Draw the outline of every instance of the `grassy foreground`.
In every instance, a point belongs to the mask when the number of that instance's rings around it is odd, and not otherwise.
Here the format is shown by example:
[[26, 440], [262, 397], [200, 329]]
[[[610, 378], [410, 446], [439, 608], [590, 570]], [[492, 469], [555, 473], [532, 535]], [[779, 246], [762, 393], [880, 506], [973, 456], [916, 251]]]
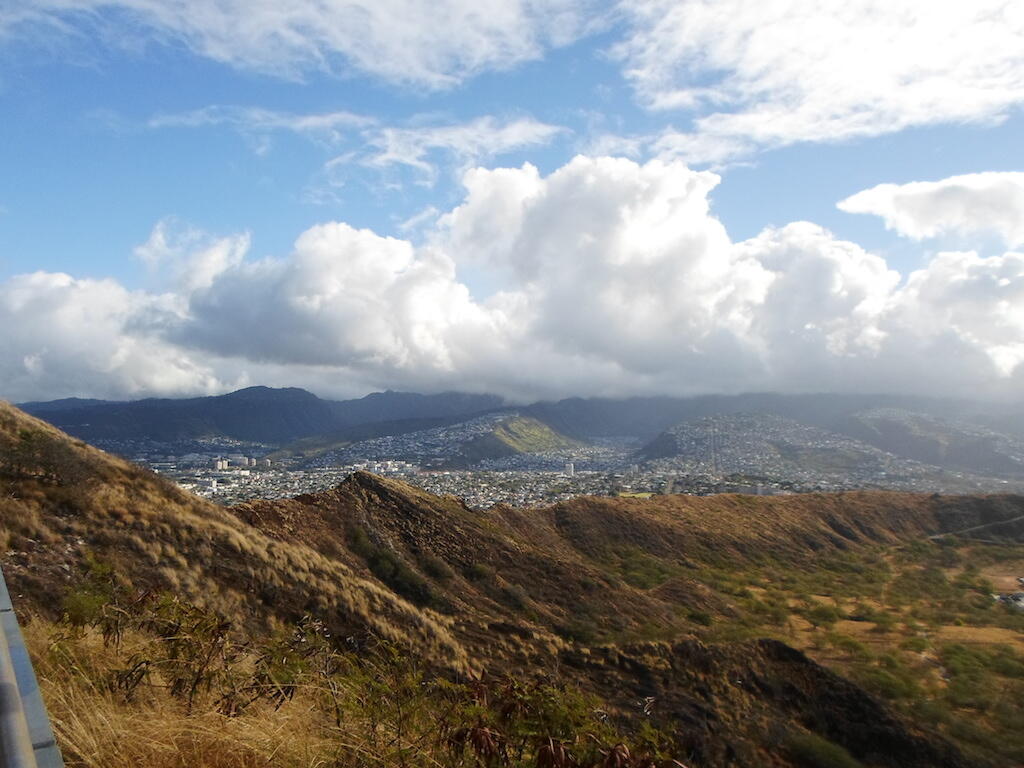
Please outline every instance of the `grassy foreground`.
[[58, 623], [36, 618], [24, 630], [66, 764], [83, 768], [257, 768], [325, 768], [329, 766], [536, 766], [540, 768], [674, 766], [667, 737], [645, 722], [627, 739], [596, 698], [550, 679], [518, 680], [512, 677], [456, 681], [428, 670], [422, 659], [370, 638], [333, 639], [322, 623], [310, 618], [256, 642], [237, 635], [229, 622], [214, 613], [169, 596], [103, 594], [107, 586], [95, 578], [68, 595], [66, 617]]

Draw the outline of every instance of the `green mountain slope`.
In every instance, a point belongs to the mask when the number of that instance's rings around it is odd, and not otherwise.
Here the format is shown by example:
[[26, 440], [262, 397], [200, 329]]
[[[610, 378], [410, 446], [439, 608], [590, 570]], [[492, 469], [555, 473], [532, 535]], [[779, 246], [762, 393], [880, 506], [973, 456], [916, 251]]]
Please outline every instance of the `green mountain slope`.
[[525, 453], [539, 453], [569, 450], [581, 446], [580, 442], [560, 434], [544, 423], [532, 417], [516, 415], [498, 423], [489, 433], [479, 436], [462, 446], [460, 460], [468, 464], [472, 464], [485, 459], [498, 459]]

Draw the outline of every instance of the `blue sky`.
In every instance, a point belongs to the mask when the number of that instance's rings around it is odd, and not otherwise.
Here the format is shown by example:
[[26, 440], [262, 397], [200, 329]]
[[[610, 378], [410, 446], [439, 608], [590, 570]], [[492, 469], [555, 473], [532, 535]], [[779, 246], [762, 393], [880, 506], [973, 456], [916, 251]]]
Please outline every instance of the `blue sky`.
[[[751, 389], [920, 388], [891, 364], [906, 346], [956, 357], [937, 386], [1007, 391], [1019, 377], [1024, 353], [1024, 323], [1015, 312], [1017, 277], [1004, 261], [1016, 246], [1024, 114], [1024, 21], [1013, 3], [987, 0], [976, 8], [931, 12], [928, 3], [899, 0], [888, 17], [849, 3], [799, 4], [644, 0], [529, 2], [296, 2], [283, 17], [262, 0], [242, 8], [224, 0], [86, 0], [72, 13], [56, 0], [29, 0], [0, 14], [0, 303], [6, 289], [9, 340], [0, 344], [0, 396], [84, 394], [118, 396], [219, 391], [243, 383], [297, 383], [344, 395], [382, 387], [498, 389], [510, 397]], [[319, 269], [338, 286], [315, 306], [369, 306], [397, 318], [428, 300], [395, 287], [428, 265], [442, 300], [460, 311], [382, 330], [351, 308], [330, 317], [290, 316], [297, 295], [279, 292], [316, 257], [293, 244], [305, 233], [330, 225], [370, 230], [383, 250], [393, 238], [412, 254], [405, 261], [368, 250], [377, 283], [372, 300], [348, 269], [352, 236], [337, 228]], [[205, 333], [210, 307], [230, 307], [230, 287], [256, 278], [268, 276], [266, 323], [332, 342], [296, 356]], [[573, 291], [626, 296], [613, 265], [631, 261], [674, 290], [672, 297], [632, 285], [637, 303], [587, 304], [593, 326], [631, 326], [614, 313], [658, 304], [675, 325], [650, 324], [613, 343], [573, 330], [551, 307], [574, 304]], [[96, 321], [96, 360], [70, 360], [68, 338], [50, 339], [39, 329], [94, 289], [103, 279], [125, 308]], [[836, 292], [808, 302], [834, 314], [793, 317], [785, 330], [769, 312], [772, 289], [799, 278]], [[921, 306], [964, 275], [1009, 283], [958, 319], [945, 313], [959, 301]], [[781, 372], [791, 352], [774, 349], [787, 334], [799, 336], [820, 373]], [[633, 352], [664, 340], [681, 352], [660, 366]], [[507, 356], [478, 371], [479, 340], [496, 338]], [[734, 347], [746, 385], [708, 350]], [[909, 274], [934, 264], [963, 274], [921, 273], [929, 292], [907, 285]], [[653, 215], [659, 235], [637, 246], [637, 227]], [[555, 205], [594, 205], [594, 216], [562, 215]], [[380, 345], [351, 340], [351, 327], [382, 334]], [[621, 165], [572, 166], [575, 158], [617, 157]], [[883, 184], [899, 186], [843, 206], [837, 203]], [[535, 269], [548, 238], [566, 246]], [[949, 338], [917, 325], [925, 319], [954, 328]], [[738, 303], [702, 307], [708, 291]], [[579, 365], [580, 376], [551, 377], [548, 371]], [[211, 279], [181, 280], [201, 263]], [[534, 165], [537, 175], [488, 173]], [[516, 241], [494, 247], [494, 238], [508, 230]], [[39, 277], [26, 302], [25, 274]], [[811, 222], [817, 230], [785, 229], [795, 222]], [[463, 183], [478, 168], [480, 190]]]

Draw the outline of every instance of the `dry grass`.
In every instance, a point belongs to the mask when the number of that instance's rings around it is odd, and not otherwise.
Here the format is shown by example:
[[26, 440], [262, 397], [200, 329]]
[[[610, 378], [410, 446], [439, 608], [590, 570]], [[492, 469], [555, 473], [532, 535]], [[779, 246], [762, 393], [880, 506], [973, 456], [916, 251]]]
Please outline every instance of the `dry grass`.
[[[193, 698], [172, 686], [178, 654], [166, 655], [182, 635], [202, 644], [200, 637], [176, 622], [186, 614], [175, 614], [170, 634], [153, 623], [162, 609], [152, 604], [138, 606], [132, 627], [119, 634], [120, 642], [105, 641], [97, 625], [83, 628], [37, 619], [27, 624], [25, 634], [59, 745], [69, 768], [350, 768], [544, 768], [672, 768], [676, 765], [656, 746], [670, 742], [652, 730], [635, 749], [625, 745], [622, 733], [599, 716], [605, 704], [568, 686], [503, 678], [459, 683], [429, 673], [418, 659], [386, 644], [354, 652], [336, 650], [318, 623], [310, 634], [296, 628], [275, 638], [241, 640], [243, 652], [227, 655], [226, 677], [217, 676]], [[124, 686], [125, 674], [141, 659], [149, 659], [149, 674], [134, 684]], [[224, 715], [224, 694], [241, 692], [246, 703]], [[277, 672], [288, 675], [269, 685], [262, 675], [270, 658]], [[550, 746], [563, 756], [552, 763], [543, 756]], [[259, 698], [249, 698], [253, 681], [262, 681]], [[275, 654], [283, 647], [290, 649], [284, 657]]]
[[[296, 621], [307, 612], [325, 616], [337, 633], [370, 632], [390, 640], [422, 648], [453, 668], [467, 667], [467, 654], [449, 630], [450, 620], [429, 609], [418, 608], [362, 572], [360, 560], [340, 549], [331, 558], [302, 542], [275, 539], [226, 510], [183, 491], [157, 475], [77, 441], [0, 401], [0, 543], [6, 544], [5, 573], [13, 594], [25, 596], [17, 606], [55, 619], [60, 616], [61, 598], [68, 583], [78, 577], [91, 557], [111, 567], [122, 583], [157, 590], [168, 590], [220, 612], [238, 623], [265, 628], [281, 621]], [[25, 444], [32, 447], [31, 461], [12, 459]]]
[[324, 719], [311, 697], [300, 695], [278, 709], [263, 705], [239, 717], [228, 717], [208, 710], [189, 715], [182, 704], [157, 686], [147, 688], [130, 703], [103, 684], [113, 670], [124, 664], [124, 659], [146, 645], [138, 636], [128, 636], [119, 651], [105, 645], [94, 630], [69, 635], [65, 628], [40, 619], [25, 626], [26, 642], [33, 656], [40, 687], [68, 768], [229, 768], [321, 768], [335, 764], [340, 741], [326, 730]]

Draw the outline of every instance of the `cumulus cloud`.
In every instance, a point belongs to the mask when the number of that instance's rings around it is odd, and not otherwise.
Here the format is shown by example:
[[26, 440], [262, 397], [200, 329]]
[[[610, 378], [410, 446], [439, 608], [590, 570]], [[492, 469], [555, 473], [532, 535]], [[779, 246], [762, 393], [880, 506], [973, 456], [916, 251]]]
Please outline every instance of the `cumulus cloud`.
[[620, 6], [632, 29], [613, 49], [643, 104], [654, 110], [684, 110], [695, 115], [692, 130], [667, 132], [663, 149], [689, 161], [719, 162], [724, 154], [737, 154], [804, 141], [833, 141], [883, 134], [913, 126], [999, 120], [1024, 100], [1024, 7], [1012, 0], [979, 0], [969, 3], [934, 3], [921, 0], [894, 0], [884, 3], [849, 2], [845, 0], [766, 0], [754, 4], [743, 0], [623, 0]]
[[883, 218], [887, 228], [917, 240], [948, 235], [964, 236], [994, 235], [1011, 247], [1024, 244], [1024, 172], [988, 172], [955, 176], [934, 182], [913, 182], [905, 184], [882, 184], [855, 194], [839, 202], [838, 207], [845, 212], [874, 214]]
[[218, 378], [210, 368], [187, 351], [161, 339], [158, 334], [143, 327], [143, 320], [152, 313], [173, 313], [173, 298], [131, 292], [112, 280], [76, 279], [66, 274], [41, 272], [16, 276], [0, 284], [0, 360], [0, 389], [5, 397], [23, 399], [47, 398], [79, 393], [121, 396], [145, 396], [158, 393], [181, 394], [219, 391], [231, 383]]
[[222, 272], [240, 263], [250, 248], [250, 236], [246, 234], [215, 238], [200, 230], [180, 223], [171, 216], [157, 223], [146, 242], [134, 248], [134, 255], [142, 261], [151, 269], [168, 273], [179, 289], [187, 293], [210, 286]]
[[[678, 163], [580, 156], [546, 176], [532, 166], [469, 170], [462, 203], [425, 226], [421, 246], [335, 221], [302, 232], [289, 255], [259, 260], [248, 257], [245, 237], [213, 238], [159, 224], [138, 255], [157, 263], [192, 264], [202, 279], [182, 280], [170, 269], [165, 291], [131, 292], [110, 281], [78, 281], [66, 275], [24, 275], [0, 285], [0, 321], [11, 330], [0, 342], [0, 393], [13, 398], [72, 394], [208, 391], [240, 382], [306, 384], [325, 394], [348, 395], [379, 388], [488, 391], [519, 400], [577, 395], [682, 394], [753, 391], [882, 391], [972, 395], [1014, 392], [1024, 380], [1024, 255], [945, 252], [904, 279], [877, 255], [808, 222], [796, 222], [735, 243], [710, 211], [709, 198], [719, 176]], [[501, 289], [487, 296], [474, 295], [461, 276], [470, 269], [489, 274]]]
[[102, 27], [111, 38], [137, 42], [140, 37], [187, 46], [195, 54], [242, 69], [294, 79], [317, 70], [339, 75], [355, 70], [398, 83], [445, 88], [483, 71], [504, 69], [541, 57], [547, 48], [571, 42], [585, 27], [586, 0], [440, 0], [428, 4], [415, 0], [293, 0], [287, 3], [266, 0], [27, 0], [17, 12], [0, 10], [0, 34], [22, 32], [40, 26], [52, 35], [56, 29], [71, 33]]

